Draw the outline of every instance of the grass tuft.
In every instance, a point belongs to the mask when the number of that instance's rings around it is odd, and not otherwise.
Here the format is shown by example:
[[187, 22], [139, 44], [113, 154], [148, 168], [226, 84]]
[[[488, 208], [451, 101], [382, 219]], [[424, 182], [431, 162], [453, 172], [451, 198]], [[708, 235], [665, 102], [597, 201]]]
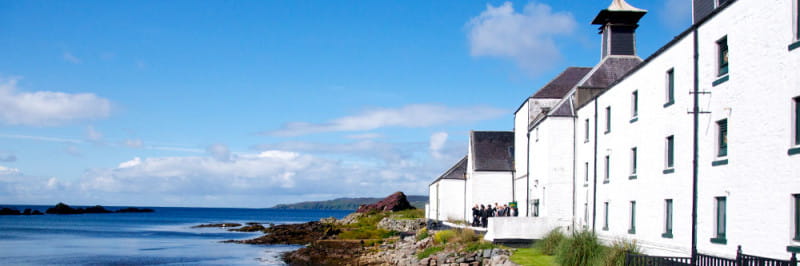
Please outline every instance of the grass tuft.
[[561, 241], [557, 249], [556, 256], [556, 261], [562, 265], [578, 266], [601, 265], [602, 263], [604, 248], [599, 242], [595, 233], [584, 230], [585, 231], [573, 232], [571, 237]]
[[433, 246], [425, 249], [421, 252], [417, 254], [417, 259], [423, 259], [428, 257], [433, 254], [440, 252], [444, 250], [444, 247], [440, 246]]
[[551, 256], [556, 254], [557, 249], [561, 242], [568, 238], [561, 232], [559, 228], [555, 228], [548, 233], [543, 239], [538, 241], [534, 244], [534, 248], [540, 250], [543, 254]]

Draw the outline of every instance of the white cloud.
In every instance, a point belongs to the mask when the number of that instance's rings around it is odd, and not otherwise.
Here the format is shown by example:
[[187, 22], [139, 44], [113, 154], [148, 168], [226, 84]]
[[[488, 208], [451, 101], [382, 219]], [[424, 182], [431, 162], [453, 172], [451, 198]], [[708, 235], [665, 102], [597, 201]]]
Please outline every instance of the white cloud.
[[110, 115], [111, 109], [111, 104], [109, 100], [97, 96], [91, 93], [78, 93], [74, 94], [48, 91], [20, 92], [17, 88], [17, 79], [0, 80], [0, 122], [11, 125], [44, 126], [52, 126], [80, 120], [104, 118]]
[[418, 128], [446, 124], [472, 122], [496, 118], [506, 113], [506, 110], [483, 106], [465, 107], [458, 108], [429, 104], [414, 104], [396, 108], [376, 108], [367, 110], [355, 115], [342, 117], [323, 123], [293, 122], [285, 124], [281, 129], [266, 132], [266, 134], [276, 136], [295, 136], [327, 132], [350, 131], [361, 131], [372, 130], [385, 127], [401, 127]]
[[346, 136], [346, 138], [350, 139], [363, 140], [371, 139], [375, 139], [383, 137], [383, 135], [378, 133], [364, 133], [362, 134], [355, 134]]
[[472, 18], [467, 24], [471, 56], [486, 56], [512, 59], [522, 68], [533, 74], [537, 74], [551, 67], [561, 59], [561, 54], [555, 42], [554, 37], [570, 35], [578, 25], [570, 12], [553, 12], [550, 6], [534, 2], [527, 3], [520, 13], [514, 10], [511, 2], [506, 2], [497, 7], [487, 4], [486, 10], [476, 17]]
[[0, 162], [13, 162], [17, 161], [17, 159], [16, 155], [11, 153], [0, 151]]
[[141, 148], [143, 145], [143, 141], [139, 139], [127, 139], [124, 141], [124, 145], [131, 148]]
[[444, 147], [448, 137], [448, 134], [445, 132], [436, 132], [431, 135], [430, 140], [429, 148], [432, 156], [437, 159], [442, 157], [442, 153], [441, 152]]
[[75, 64], [79, 64], [82, 62], [79, 58], [68, 52], [64, 52], [66, 53], [63, 53], [62, 58], [66, 61]]
[[100, 142], [103, 138], [104, 135], [100, 132], [96, 130], [95, 129], [93, 126], [89, 125], [86, 130], [86, 138], [91, 141], [94, 142]]
[[691, 13], [692, 15], [692, 8], [691, 1], [687, 0], [667, 0], [663, 2], [663, 7], [661, 10], [660, 17], [663, 23], [668, 27], [672, 29], [679, 30], [684, 29], [690, 26], [692, 22]]
[[13, 168], [9, 168], [4, 166], [0, 166], [0, 176], [11, 175], [16, 175], [20, 173], [19, 169]]
[[135, 158], [129, 161], [123, 162], [119, 164], [118, 168], [129, 168], [137, 166], [141, 164], [141, 158], [137, 157], [135, 157]]
[[212, 157], [220, 161], [230, 161], [231, 159], [231, 153], [229, 149], [226, 145], [222, 144], [214, 144], [209, 146], [206, 150]]

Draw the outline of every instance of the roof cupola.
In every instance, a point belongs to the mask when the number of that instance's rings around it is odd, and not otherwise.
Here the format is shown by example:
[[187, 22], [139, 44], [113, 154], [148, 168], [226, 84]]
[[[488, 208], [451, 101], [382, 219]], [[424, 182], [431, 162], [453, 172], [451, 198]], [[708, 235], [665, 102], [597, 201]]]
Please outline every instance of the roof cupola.
[[638, 22], [648, 11], [631, 6], [624, 0], [613, 0], [611, 4], [607, 9], [601, 10], [592, 22], [595, 25], [600, 25], [600, 34], [602, 34], [602, 58], [612, 55], [629, 55], [636, 56], [635, 37], [635, 31], [638, 26]]

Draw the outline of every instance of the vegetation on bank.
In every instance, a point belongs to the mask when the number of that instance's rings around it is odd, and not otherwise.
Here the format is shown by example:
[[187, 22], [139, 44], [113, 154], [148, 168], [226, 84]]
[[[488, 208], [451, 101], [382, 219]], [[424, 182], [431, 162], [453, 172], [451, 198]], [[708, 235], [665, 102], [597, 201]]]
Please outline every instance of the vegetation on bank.
[[574, 265], [579, 266], [588, 265], [623, 266], [626, 252], [639, 253], [640, 249], [636, 243], [621, 239], [614, 242], [610, 247], [602, 245], [595, 234], [589, 231], [584, 231], [574, 232], [568, 237], [556, 229], [549, 233], [545, 238], [536, 242], [532, 247], [518, 250], [511, 256], [511, 260], [516, 263], [522, 265], [550, 266], [557, 265]]
[[371, 212], [358, 218], [356, 223], [345, 225], [339, 225], [338, 228], [342, 232], [337, 235], [338, 240], [339, 239], [372, 240], [383, 239], [398, 235], [399, 232], [382, 229], [378, 228], [377, 225], [381, 220], [388, 217], [392, 217], [394, 219], [411, 219], [424, 218], [424, 210], [420, 209], [412, 209], [410, 210], [406, 210], [394, 212]]
[[[340, 198], [324, 201], [311, 201], [288, 204], [279, 204], [271, 207], [277, 209], [303, 209], [326, 210], [356, 210], [360, 206], [364, 204], [372, 204], [381, 200], [383, 198], [371, 198], [365, 197], [363, 198]], [[419, 209], [424, 209], [425, 204], [428, 202], [428, 196], [412, 195], [408, 195], [407, 199], [411, 205]]]

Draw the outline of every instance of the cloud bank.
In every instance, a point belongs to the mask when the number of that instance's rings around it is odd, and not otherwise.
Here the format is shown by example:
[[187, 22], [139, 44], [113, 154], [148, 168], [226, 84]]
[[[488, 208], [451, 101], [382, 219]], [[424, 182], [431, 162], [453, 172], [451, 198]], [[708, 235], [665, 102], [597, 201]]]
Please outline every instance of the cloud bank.
[[387, 127], [398, 127], [417, 128], [448, 124], [472, 122], [496, 118], [508, 112], [504, 110], [485, 106], [461, 107], [452, 107], [429, 104], [414, 104], [396, 108], [375, 108], [367, 110], [355, 115], [338, 118], [322, 123], [296, 122], [287, 123], [280, 129], [264, 132], [264, 134], [275, 136], [296, 136], [328, 132], [355, 131], [364, 131]]
[[48, 91], [24, 92], [19, 91], [17, 87], [17, 79], [0, 80], [0, 122], [9, 125], [40, 126], [55, 126], [75, 121], [109, 117], [111, 110], [111, 101], [91, 93], [78, 93], [74, 94]]
[[526, 4], [520, 12], [516, 11], [511, 2], [506, 2], [497, 7], [487, 4], [487, 8], [479, 15], [471, 19], [466, 25], [471, 55], [476, 57], [483, 56], [505, 58], [515, 61], [519, 67], [533, 74], [537, 74], [552, 67], [562, 58], [561, 53], [554, 39], [559, 36], [566, 36], [572, 34], [577, 27], [577, 23], [570, 12], [554, 12], [549, 5], [533, 2]]

